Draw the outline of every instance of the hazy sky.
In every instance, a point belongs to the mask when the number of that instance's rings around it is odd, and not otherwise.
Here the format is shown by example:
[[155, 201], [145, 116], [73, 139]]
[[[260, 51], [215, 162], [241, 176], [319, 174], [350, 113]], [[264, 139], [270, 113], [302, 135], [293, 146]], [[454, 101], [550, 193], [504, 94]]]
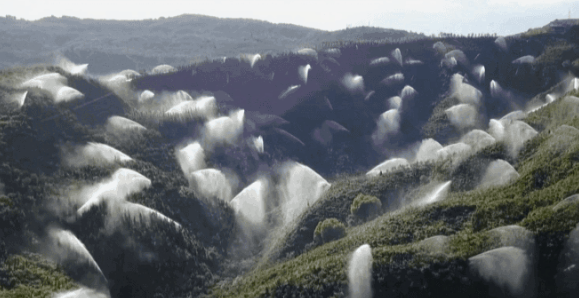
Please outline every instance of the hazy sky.
[[291, 1], [267, 0], [223, 0], [201, 1], [167, 0], [163, 1], [139, 0], [50, 0], [22, 0], [3, 3], [1, 13], [29, 20], [35, 20], [53, 15], [59, 17], [63, 15], [84, 18], [129, 20], [177, 16], [183, 14], [200, 14], [226, 18], [249, 18], [263, 20], [275, 23], [289, 23], [326, 30], [337, 30], [352, 26], [368, 25], [387, 28], [401, 29], [428, 34], [443, 32], [450, 32], [463, 34], [474, 33], [494, 33], [505, 35], [523, 32], [530, 28], [542, 26], [555, 19], [566, 19], [570, 10], [572, 18], [579, 18], [579, 0], [460, 0], [456, 1], [446, 0], [347, 0], [295, 0]]

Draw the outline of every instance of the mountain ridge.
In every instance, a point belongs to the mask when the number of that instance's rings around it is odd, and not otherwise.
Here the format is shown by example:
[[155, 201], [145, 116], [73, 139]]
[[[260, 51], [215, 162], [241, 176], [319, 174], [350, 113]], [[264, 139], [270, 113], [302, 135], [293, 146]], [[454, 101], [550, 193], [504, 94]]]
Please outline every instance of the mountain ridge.
[[184, 65], [200, 59], [225, 57], [235, 57], [241, 53], [282, 53], [305, 47], [319, 47], [324, 41], [355, 40], [364, 38], [364, 34], [381, 34], [382, 38], [400, 39], [406, 37], [422, 37], [423, 35], [392, 29], [362, 27], [353, 29], [327, 31], [290, 24], [276, 24], [260, 20], [223, 18], [201, 15], [189, 15], [185, 14], [176, 17], [151, 20], [128, 21], [110, 20], [82, 19], [71, 17], [49, 17], [34, 21], [14, 20], [0, 17], [0, 22], [7, 29], [1, 32], [0, 69], [12, 66], [39, 63], [52, 63], [55, 56], [63, 55], [77, 63], [88, 63], [92, 65], [91, 72], [101, 74], [123, 70], [118, 67], [134, 69], [148, 69], [160, 64]]

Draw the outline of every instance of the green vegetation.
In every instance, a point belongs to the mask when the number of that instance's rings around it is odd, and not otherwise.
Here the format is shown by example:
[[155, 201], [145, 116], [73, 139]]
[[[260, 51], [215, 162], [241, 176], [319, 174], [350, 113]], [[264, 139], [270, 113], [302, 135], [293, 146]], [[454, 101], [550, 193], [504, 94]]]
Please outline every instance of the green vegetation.
[[[537, 235], [556, 235], [560, 233], [569, 233], [579, 223], [579, 210], [570, 206], [553, 212], [552, 206], [570, 195], [579, 192], [579, 142], [579, 138], [560, 140], [557, 134], [550, 134], [547, 129], [526, 144], [515, 166], [522, 177], [510, 185], [482, 190], [451, 192], [445, 200], [421, 208], [407, 207], [395, 212], [386, 213], [377, 219], [359, 226], [347, 228], [347, 237], [330, 242], [290, 259], [261, 268], [244, 276], [234, 284], [212, 288], [216, 297], [262, 297], [288, 285], [305, 289], [318, 289], [324, 284], [346, 285], [346, 267], [348, 255], [359, 246], [367, 242], [373, 248], [374, 268], [382, 266], [397, 266], [422, 267], [434, 263], [462, 260], [496, 247], [498, 244], [487, 231], [497, 227], [514, 224], [521, 225]], [[560, 100], [530, 115], [527, 120], [531, 123], [541, 122], [547, 127], [564, 124], [578, 127], [577, 117], [570, 113], [564, 118], [554, 118], [550, 116], [570, 109]], [[419, 241], [435, 235], [450, 235], [449, 249], [445, 254], [433, 254], [415, 245]], [[351, 176], [348, 192], [364, 192], [358, 177]], [[319, 203], [323, 206], [330, 203], [329, 197], [338, 190], [333, 185], [326, 198]], [[370, 181], [387, 180], [396, 173], [390, 173]], [[562, 141], [566, 149], [561, 152], [560, 147], [552, 145], [558, 141]]]
[[351, 214], [363, 220], [371, 219], [380, 214], [382, 205], [381, 201], [377, 197], [363, 194], [359, 194], [354, 200], [350, 208]]
[[529, 38], [531, 37], [535, 37], [543, 35], [546, 35], [551, 32], [551, 30], [549, 26], [545, 26], [545, 27], [529, 29], [529, 30], [521, 34], [521, 37]]
[[566, 41], [558, 41], [552, 43], [545, 47], [544, 51], [540, 56], [536, 58], [534, 64], [551, 65], [555, 63], [559, 63], [564, 60], [568, 59], [573, 56], [573, 48], [577, 46]]
[[338, 220], [334, 218], [330, 218], [318, 223], [314, 232], [314, 241], [319, 241], [323, 243], [327, 243], [341, 238], [345, 236], [345, 229], [346, 231], [345, 225]]
[[[514, 223], [531, 231], [537, 239], [540, 257], [559, 254], [562, 240], [579, 222], [577, 203], [553, 209], [562, 199], [579, 192], [579, 131], [579, 106], [561, 99], [529, 115], [525, 120], [540, 133], [526, 144], [518, 156], [509, 156], [505, 143], [500, 142], [460, 159], [448, 159], [414, 164], [371, 178], [364, 175], [368, 164], [381, 158], [363, 139], [375, 125], [374, 110], [383, 110], [382, 104], [351, 99], [356, 96], [331, 83], [337, 78], [329, 66], [326, 71], [331, 78], [322, 85], [330, 87], [310, 93], [313, 102], [324, 97], [331, 101], [333, 117], [351, 133], [334, 136], [331, 145], [319, 146], [308, 153], [278, 145], [267, 125], [254, 127], [267, 138], [272, 137], [263, 155], [246, 145], [223, 146], [207, 152], [207, 167], [232, 169], [240, 178], [239, 187], [248, 184], [255, 173], [290, 158], [329, 172], [319, 173], [333, 182], [331, 188], [293, 223], [249, 244], [240, 235], [242, 229], [229, 203], [196, 197], [175, 159], [175, 147], [200, 136], [204, 119], [184, 119], [157, 111], [139, 112], [116, 96], [108, 97], [101, 118], [92, 115], [95, 109], [76, 109], [75, 103], [54, 104], [46, 92], [30, 89], [24, 108], [0, 108], [0, 206], [0, 297], [45, 296], [77, 286], [62, 271], [75, 278], [80, 277], [73, 262], [57, 267], [34, 255], [23, 255], [22, 248], [37, 244], [47, 225], [55, 224], [74, 233], [86, 247], [111, 283], [110, 290], [115, 297], [182, 297], [209, 294], [219, 297], [285, 296], [291, 292], [304, 296], [342, 297], [347, 286], [346, 269], [351, 253], [363, 243], [372, 246], [376, 286], [423, 296], [406, 289], [405, 280], [429, 291], [441, 282], [457, 277], [468, 285], [468, 258], [501, 245], [489, 230]], [[172, 90], [223, 90], [217, 97], [225, 114], [233, 98], [238, 106], [257, 106], [279, 96], [278, 87], [295, 78], [297, 65], [332, 65], [364, 74], [368, 82], [384, 74], [384, 70], [368, 66], [366, 53], [386, 55], [399, 45], [403, 55], [430, 65], [425, 72], [418, 63], [412, 85], [421, 93], [400, 112], [418, 111], [401, 122], [401, 133], [390, 140], [407, 149], [418, 140], [416, 132], [445, 144], [455, 142], [460, 132], [450, 124], [444, 110], [458, 103], [458, 99], [445, 91], [451, 71], [467, 72], [461, 64], [454, 71], [439, 66], [441, 56], [432, 52], [432, 39], [397, 45], [360, 42], [342, 44], [340, 61], [331, 60], [320, 51], [319, 60], [290, 52], [276, 57], [266, 54], [252, 70], [245, 58], [220, 61], [199, 60], [193, 65], [180, 67], [173, 74], [143, 75], [131, 83], [136, 90], [149, 89], [158, 94]], [[122, 214], [111, 224], [107, 217], [110, 206], [105, 202], [76, 217], [77, 201], [67, 199], [70, 193], [108, 178], [120, 165], [91, 165], [78, 168], [63, 165], [59, 149], [71, 148], [89, 141], [106, 143], [135, 159], [122, 165], [151, 179], [152, 187], [128, 196], [125, 200], [156, 210], [179, 223], [181, 228], [154, 218], [144, 226], [140, 220]], [[533, 38], [530, 49], [543, 52], [534, 65], [522, 66], [517, 78], [504, 82], [507, 89], [530, 93], [538, 90], [560, 94], [550, 81], [557, 80], [563, 59], [577, 62], [575, 43]], [[504, 159], [516, 168], [521, 178], [506, 186], [477, 189], [484, 168], [495, 159]], [[460, 49], [477, 63], [493, 62], [487, 48], [497, 49], [493, 39], [454, 38], [446, 41], [449, 49]], [[131, 136], [107, 132], [102, 121], [114, 113], [142, 123], [148, 130]], [[77, 76], [67, 76], [69, 85], [84, 92], [88, 100], [111, 93], [97, 81]], [[20, 90], [14, 86], [28, 70], [20, 68], [0, 72], [0, 100]], [[291, 132], [302, 139], [310, 131], [303, 111], [316, 109], [317, 102], [306, 109], [298, 104], [284, 116], [291, 123], [301, 123]], [[440, 181], [453, 181], [446, 198], [426, 206], [413, 204]], [[490, 119], [510, 108], [489, 97], [484, 110]], [[502, 80], [520, 67], [509, 64], [492, 70], [493, 79]], [[448, 240], [441, 249], [432, 249], [422, 240], [441, 235]], [[516, 37], [508, 41], [515, 53], [530, 40]], [[523, 90], [517, 84], [528, 83], [526, 74], [545, 85]], [[33, 70], [65, 73], [59, 67], [38, 67]], [[513, 53], [500, 52], [504, 61], [511, 61]], [[276, 88], [263, 88], [264, 84], [274, 84]], [[274, 211], [267, 218], [274, 223]], [[543, 102], [545, 93], [535, 97]], [[378, 291], [376, 297], [390, 296]], [[285, 110], [267, 111], [275, 115]], [[272, 176], [274, 182], [284, 177]]]
[[[0, 296], [9, 298], [24, 297], [51, 297], [54, 292], [59, 292], [73, 289], [79, 287], [76, 283], [63, 273], [64, 272], [53, 263], [35, 254], [27, 254], [25, 255], [13, 255], [7, 258], [0, 268]], [[4, 274], [4, 279], [1, 278]]]
[[454, 96], [450, 96], [441, 100], [434, 108], [430, 117], [427, 122], [422, 128], [422, 134], [424, 138], [433, 138], [437, 139], [445, 138], [456, 131], [453, 125], [451, 124], [445, 111], [449, 108], [455, 105], [459, 104], [459, 100]]

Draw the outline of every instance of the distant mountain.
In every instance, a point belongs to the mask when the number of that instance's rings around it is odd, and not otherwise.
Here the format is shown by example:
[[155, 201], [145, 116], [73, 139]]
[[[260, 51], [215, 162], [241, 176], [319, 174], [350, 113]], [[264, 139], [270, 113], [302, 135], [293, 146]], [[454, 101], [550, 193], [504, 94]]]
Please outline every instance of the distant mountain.
[[37, 63], [52, 63], [55, 55], [61, 54], [77, 63], [88, 63], [90, 72], [99, 74], [126, 69], [149, 69], [161, 64], [170, 64], [174, 66], [189, 64], [194, 61], [225, 56], [236, 56], [241, 53], [275, 53], [291, 51], [299, 48], [320, 46], [324, 42], [365, 39], [376, 40], [381, 39], [396, 40], [408, 37], [420, 37], [424, 35], [398, 30], [368, 27], [364, 27], [335, 31], [326, 31], [289, 24], [277, 24], [249, 19], [236, 19], [220, 18], [201, 15], [183, 15], [175, 17], [152, 20], [128, 21], [82, 19], [64, 16], [62, 18], [50, 17], [34, 21], [29, 21], [0, 17], [0, 69], [18, 65], [25, 65]]

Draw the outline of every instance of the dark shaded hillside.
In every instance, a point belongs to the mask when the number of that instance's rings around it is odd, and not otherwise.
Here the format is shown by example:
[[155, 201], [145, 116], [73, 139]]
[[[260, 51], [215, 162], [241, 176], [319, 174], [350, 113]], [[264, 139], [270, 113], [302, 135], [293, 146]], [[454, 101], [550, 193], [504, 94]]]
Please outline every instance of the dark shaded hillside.
[[[210, 61], [183, 67], [175, 73], [147, 76], [137, 79], [134, 86], [138, 89], [148, 89], [156, 93], [164, 91], [193, 90], [200, 92], [226, 92], [233, 100], [232, 105], [251, 111], [280, 116], [289, 122], [285, 129], [306, 144], [307, 150], [281, 150], [325, 175], [331, 175], [345, 171], [352, 172], [362, 171], [428, 137], [434, 137], [441, 143], [455, 140], [461, 135], [448, 121], [443, 111], [458, 102], [450, 98], [449, 85], [450, 77], [455, 73], [462, 74], [470, 83], [481, 91], [484, 98], [482, 121], [487, 124], [490, 118], [499, 118], [516, 107], [524, 107], [527, 99], [548, 89], [559, 81], [566, 71], [579, 76], [579, 70], [569, 68], [563, 61], [579, 57], [579, 47], [571, 37], [572, 28], [566, 36], [542, 35], [527, 37], [507, 38], [509, 47], [506, 52], [497, 46], [494, 38], [458, 38], [443, 40], [449, 48], [463, 50], [469, 64], [460, 64], [451, 70], [441, 64], [441, 57], [431, 45], [438, 40], [427, 39], [399, 44], [387, 44], [379, 45], [353, 44], [340, 48], [341, 55], [334, 59], [330, 53], [319, 51], [317, 60], [311, 56], [294, 54], [268, 55], [257, 61], [253, 68], [247, 62], [229, 58], [224, 62]], [[412, 86], [418, 93], [413, 99], [404, 103], [401, 112], [400, 134], [391, 137], [386, 149], [374, 148], [369, 137], [376, 128], [376, 121], [381, 114], [389, 109], [387, 99], [398, 94], [405, 85]], [[333, 120], [344, 126], [351, 133], [336, 137], [331, 150], [316, 143], [312, 138], [312, 131], [325, 120]], [[400, 48], [403, 58], [419, 60], [421, 64], [399, 66], [395, 62], [384, 65], [370, 65], [370, 60], [382, 57], [390, 57], [392, 50]], [[364, 91], [360, 93], [351, 92], [340, 82], [347, 73], [361, 75], [364, 80]], [[500, 83], [505, 90], [512, 90], [509, 100], [493, 98], [490, 87], [492, 80]], [[381, 80], [395, 73], [403, 74], [405, 82], [392, 86], [385, 85]], [[484, 65], [486, 69], [484, 81], [478, 83], [471, 71], [473, 65]], [[535, 55], [538, 61], [531, 65], [518, 65], [511, 62], [524, 55]], [[307, 64], [312, 66], [306, 85], [299, 77], [297, 68]], [[282, 99], [278, 98], [291, 85], [300, 85], [295, 91]], [[336, 160], [343, 160], [340, 168], [333, 168]], [[271, 143], [275, 149], [277, 143], [266, 137], [266, 143]], [[441, 114], [433, 113], [438, 104]], [[326, 98], [330, 103], [332, 109], [328, 108]]]
[[79, 64], [88, 63], [91, 73], [102, 74], [125, 69], [148, 70], [160, 64], [181, 65], [210, 58], [218, 58], [224, 56], [236, 56], [241, 53], [276, 53], [288, 51], [307, 46], [311, 47], [320, 46], [322, 42], [332, 42], [340, 40], [377, 39], [398, 39], [406, 37], [416, 37], [420, 35], [400, 30], [362, 27], [351, 30], [342, 30], [331, 32], [287, 24], [274, 24], [267, 22], [248, 19], [224, 19], [200, 15], [182, 15], [177, 17], [138, 21], [124, 21], [81, 19], [65, 16], [61, 18], [50, 17], [35, 21], [14, 20], [0, 16], [0, 69], [18, 65], [26, 65], [36, 63], [52, 63], [53, 55], [59, 53]]

